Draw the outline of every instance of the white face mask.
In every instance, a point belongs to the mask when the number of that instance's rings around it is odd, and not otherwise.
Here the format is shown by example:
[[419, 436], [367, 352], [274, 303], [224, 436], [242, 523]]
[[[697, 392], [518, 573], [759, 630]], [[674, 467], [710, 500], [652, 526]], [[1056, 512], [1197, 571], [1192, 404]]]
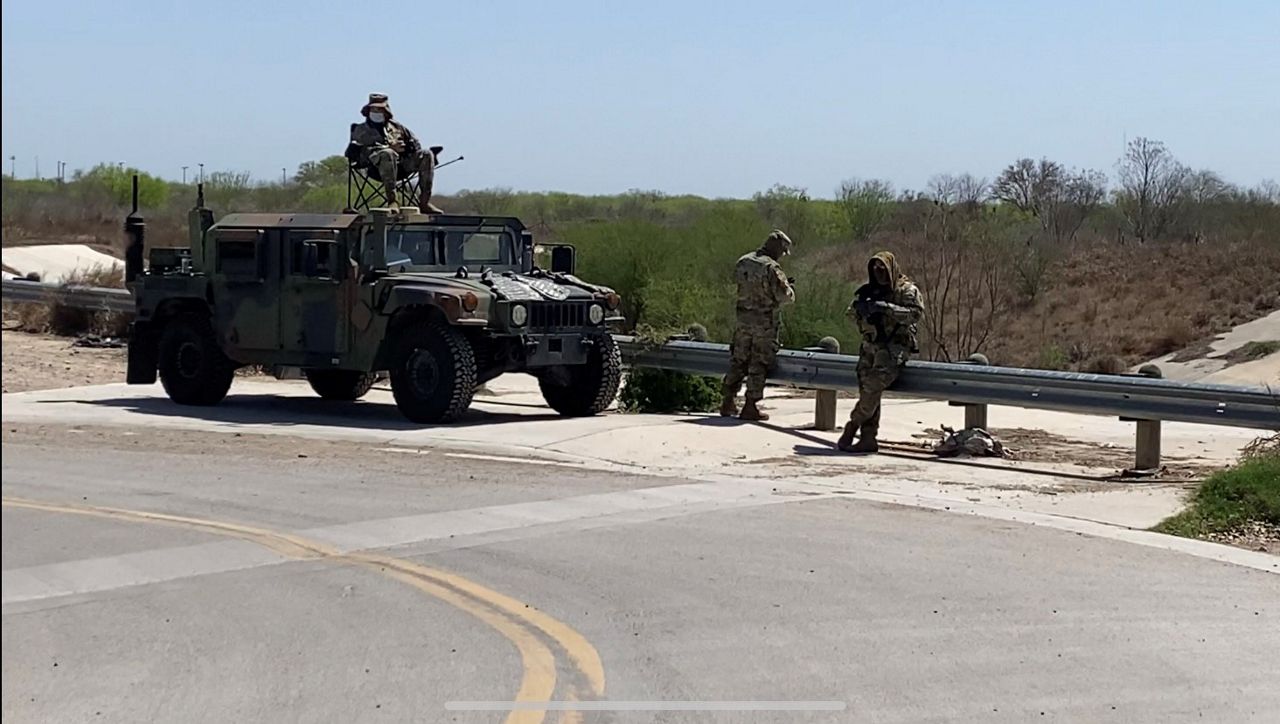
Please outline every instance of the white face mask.
[[383, 123], [385, 120], [385, 115], [380, 112], [369, 112], [369, 120], [375, 123]]

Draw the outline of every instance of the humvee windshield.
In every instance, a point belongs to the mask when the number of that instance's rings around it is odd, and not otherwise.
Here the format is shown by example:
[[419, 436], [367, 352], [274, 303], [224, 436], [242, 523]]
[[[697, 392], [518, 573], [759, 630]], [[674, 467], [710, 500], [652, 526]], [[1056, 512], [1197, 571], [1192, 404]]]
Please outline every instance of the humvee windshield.
[[464, 265], [470, 271], [479, 271], [482, 267], [500, 270], [505, 267], [518, 270], [521, 256], [512, 233], [504, 227], [488, 227], [455, 229], [402, 225], [393, 225], [387, 229], [386, 258], [387, 266], [401, 266], [411, 270], [442, 270], [453, 271]]

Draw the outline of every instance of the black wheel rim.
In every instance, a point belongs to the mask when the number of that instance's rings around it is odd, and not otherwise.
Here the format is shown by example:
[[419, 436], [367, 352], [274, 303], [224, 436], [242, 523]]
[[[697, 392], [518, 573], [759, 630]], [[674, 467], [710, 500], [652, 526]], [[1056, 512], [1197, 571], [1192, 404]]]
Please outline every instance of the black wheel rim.
[[199, 376], [203, 355], [199, 345], [190, 341], [181, 343], [177, 351], [176, 359], [178, 374], [187, 379], [193, 379]]
[[434, 396], [441, 383], [441, 372], [436, 359], [431, 353], [425, 350], [418, 349], [414, 351], [407, 361], [406, 369], [416, 397], [427, 399]]

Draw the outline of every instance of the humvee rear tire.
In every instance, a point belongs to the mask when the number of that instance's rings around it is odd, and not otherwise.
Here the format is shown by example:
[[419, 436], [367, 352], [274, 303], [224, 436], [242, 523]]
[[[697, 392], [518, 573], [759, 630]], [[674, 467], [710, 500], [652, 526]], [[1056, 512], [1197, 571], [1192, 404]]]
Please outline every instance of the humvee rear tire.
[[440, 321], [417, 323], [400, 332], [392, 355], [390, 377], [393, 394], [398, 408], [405, 417], [416, 423], [432, 424], [450, 422], [462, 415], [470, 407], [476, 386], [477, 366], [471, 344], [458, 329]]
[[160, 338], [157, 363], [159, 376], [164, 389], [171, 400], [184, 405], [208, 406], [218, 404], [226, 395], [234, 378], [235, 364], [221, 351], [208, 317], [189, 315], [175, 318], [166, 324]]
[[561, 384], [547, 374], [539, 378], [540, 389], [547, 404], [561, 415], [572, 417], [596, 415], [608, 408], [617, 396], [622, 376], [622, 360], [620, 351], [611, 335], [604, 334], [592, 336], [594, 343], [586, 364], [567, 367], [569, 384]]
[[323, 399], [335, 401], [355, 401], [367, 394], [377, 379], [377, 374], [348, 370], [324, 370], [310, 369], [305, 372], [306, 377], [313, 390]]

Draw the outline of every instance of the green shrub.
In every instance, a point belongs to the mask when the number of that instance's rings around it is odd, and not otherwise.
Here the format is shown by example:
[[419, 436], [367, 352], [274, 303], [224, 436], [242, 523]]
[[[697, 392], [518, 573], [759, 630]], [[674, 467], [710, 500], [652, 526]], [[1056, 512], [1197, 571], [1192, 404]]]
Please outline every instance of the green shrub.
[[1224, 532], [1251, 521], [1280, 525], [1280, 455], [1264, 454], [1248, 458], [1235, 467], [1216, 473], [1204, 482], [1194, 495], [1187, 510], [1158, 524], [1153, 530], [1180, 536], [1199, 537], [1208, 534]]
[[714, 378], [671, 371], [645, 368], [634, 368], [628, 372], [620, 397], [620, 404], [623, 410], [629, 412], [657, 414], [669, 414], [683, 412], [707, 412], [717, 409], [721, 401], [721, 382]]
[[1069, 360], [1067, 355], [1057, 344], [1051, 344], [1041, 349], [1037, 358], [1035, 365], [1036, 369], [1055, 370], [1066, 370], [1069, 365]]

